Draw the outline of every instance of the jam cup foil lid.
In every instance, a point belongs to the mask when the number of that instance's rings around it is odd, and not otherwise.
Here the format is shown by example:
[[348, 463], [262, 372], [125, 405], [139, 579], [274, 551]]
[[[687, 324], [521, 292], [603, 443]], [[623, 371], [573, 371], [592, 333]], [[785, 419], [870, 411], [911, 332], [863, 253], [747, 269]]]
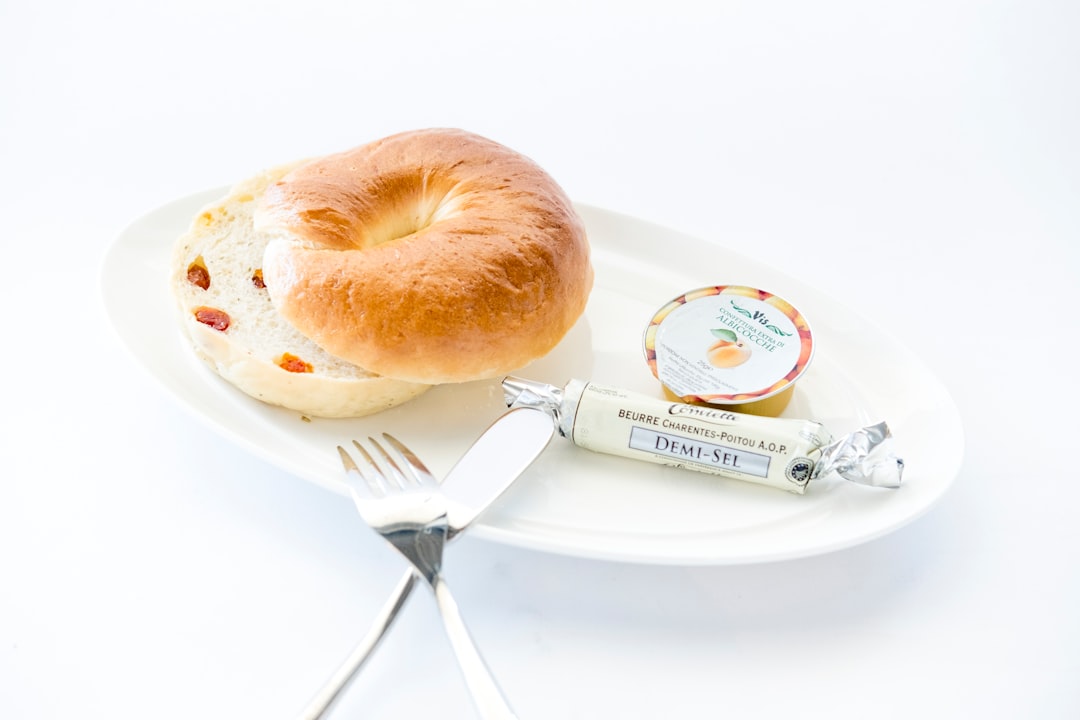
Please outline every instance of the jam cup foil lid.
[[668, 302], [654, 315], [644, 334], [644, 353], [651, 371], [667, 390], [685, 401], [722, 405], [753, 403], [789, 390], [807, 368], [813, 356], [814, 342], [809, 324], [798, 310], [782, 298], [760, 289], [739, 285], [718, 285], [690, 291]]

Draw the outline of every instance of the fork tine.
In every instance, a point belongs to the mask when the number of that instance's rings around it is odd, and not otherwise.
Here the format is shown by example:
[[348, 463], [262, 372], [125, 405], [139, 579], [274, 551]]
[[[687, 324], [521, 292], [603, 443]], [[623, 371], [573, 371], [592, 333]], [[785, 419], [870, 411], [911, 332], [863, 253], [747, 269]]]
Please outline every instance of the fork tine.
[[388, 490], [384, 475], [368, 451], [357, 441], [353, 439], [353, 444], [369, 470], [359, 467], [348, 453], [339, 446], [339, 451], [347, 470], [355, 470], [365, 482], [371, 494], [377, 498], [386, 495]]
[[417, 456], [406, 446], [393, 436], [387, 433], [383, 433], [383, 438], [401, 455], [413, 472], [414, 478], [418, 481], [421, 486], [431, 488], [437, 487], [438, 483], [434, 476]]
[[384, 477], [384, 481], [389, 485], [391, 479], [398, 490], [406, 490], [417, 484], [415, 480], [415, 476], [411, 473], [406, 473], [390, 454], [388, 453], [378, 441], [373, 438], [369, 437], [368, 441], [374, 449], [379, 455], [384, 464], [389, 470], [390, 480]]
[[343, 465], [348, 473], [354, 471], [360, 473], [359, 469], [352, 457], [340, 444], [337, 448]]

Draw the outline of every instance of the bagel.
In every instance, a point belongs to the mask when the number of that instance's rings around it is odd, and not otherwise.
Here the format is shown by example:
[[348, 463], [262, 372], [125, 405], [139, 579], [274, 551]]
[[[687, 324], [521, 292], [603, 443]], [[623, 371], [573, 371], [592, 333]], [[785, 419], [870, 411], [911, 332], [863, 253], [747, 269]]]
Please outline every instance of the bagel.
[[381, 376], [421, 384], [462, 382], [504, 375], [550, 352], [583, 314], [594, 278], [584, 226], [562, 188], [532, 160], [491, 140], [461, 130], [429, 129], [406, 132], [303, 164], [267, 188], [254, 213], [254, 229], [269, 238], [263, 260], [263, 277], [275, 309], [290, 323], [327, 352]]
[[174, 245], [170, 263], [170, 285], [184, 336], [197, 356], [226, 381], [259, 400], [317, 417], [360, 417], [396, 406], [424, 392], [430, 386], [381, 377], [329, 354], [298, 332], [277, 313], [259, 279], [267, 238], [253, 230], [253, 208], [267, 186], [283, 177], [295, 164], [269, 170], [234, 185], [224, 197], [203, 207]]

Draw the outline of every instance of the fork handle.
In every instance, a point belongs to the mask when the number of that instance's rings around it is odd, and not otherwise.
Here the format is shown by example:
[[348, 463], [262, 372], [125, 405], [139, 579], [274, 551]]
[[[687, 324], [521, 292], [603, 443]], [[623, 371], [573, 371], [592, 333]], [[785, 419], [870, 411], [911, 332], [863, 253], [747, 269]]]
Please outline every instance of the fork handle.
[[411, 567], [404, 574], [373, 623], [367, 634], [357, 645], [352, 652], [323, 688], [312, 700], [301, 716], [301, 720], [319, 720], [327, 715], [345, 690], [352, 682], [387, 632], [414, 587], [417, 577]]
[[485, 720], [517, 720], [517, 717], [509, 705], [477, 648], [462, 618], [458, 607], [445, 581], [439, 573], [430, 581], [443, 622], [447, 634], [458, 660], [460, 668], [480, 716]]

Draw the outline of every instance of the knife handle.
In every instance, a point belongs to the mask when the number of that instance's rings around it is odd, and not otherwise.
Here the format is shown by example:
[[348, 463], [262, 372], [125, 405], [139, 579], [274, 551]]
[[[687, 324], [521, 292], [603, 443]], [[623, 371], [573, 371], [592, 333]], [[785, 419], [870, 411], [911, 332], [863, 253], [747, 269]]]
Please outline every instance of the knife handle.
[[344, 691], [352, 682], [387, 632], [413, 588], [416, 580], [413, 570], [409, 569], [404, 574], [372, 625], [368, 633], [357, 645], [352, 652], [323, 688], [313, 699], [300, 717], [304, 720], [320, 720], [330, 712]]
[[457, 604], [441, 574], [436, 574], [431, 584], [448, 638], [458, 659], [459, 665], [479, 715], [484, 720], [517, 720], [517, 716], [511, 708], [477, 648], [460, 614]]

